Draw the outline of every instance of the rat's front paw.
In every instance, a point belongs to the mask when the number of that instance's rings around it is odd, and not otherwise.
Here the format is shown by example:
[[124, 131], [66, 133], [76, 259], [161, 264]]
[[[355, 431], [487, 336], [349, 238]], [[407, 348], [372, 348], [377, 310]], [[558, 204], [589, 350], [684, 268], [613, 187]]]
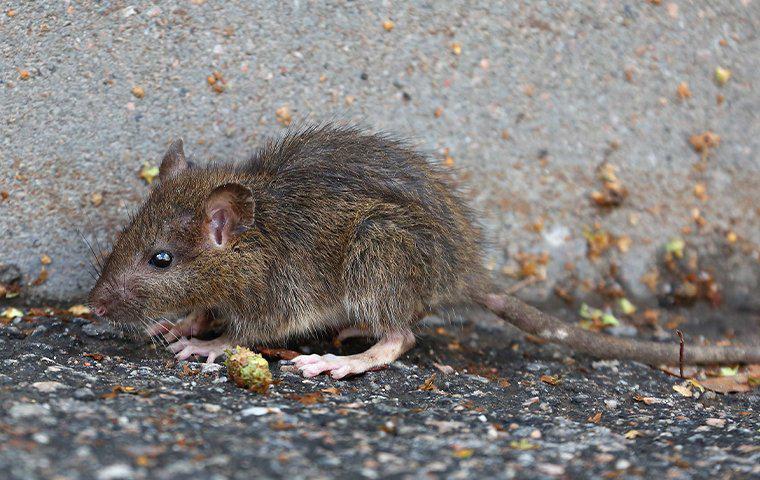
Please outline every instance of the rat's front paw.
[[193, 337], [207, 331], [209, 326], [209, 318], [207, 312], [203, 310], [194, 310], [185, 317], [176, 321], [172, 321], [164, 319], [157, 322], [146, 330], [150, 336], [156, 336], [161, 335], [166, 342], [174, 342], [185, 336]]
[[179, 360], [185, 360], [191, 356], [196, 355], [202, 357], [206, 357], [206, 363], [214, 363], [215, 359], [225, 354], [225, 350], [232, 349], [233, 345], [229, 341], [228, 337], [222, 336], [212, 340], [200, 340], [193, 338], [190, 339], [183, 337], [168, 346], [171, 351], [175, 353], [175, 357]]

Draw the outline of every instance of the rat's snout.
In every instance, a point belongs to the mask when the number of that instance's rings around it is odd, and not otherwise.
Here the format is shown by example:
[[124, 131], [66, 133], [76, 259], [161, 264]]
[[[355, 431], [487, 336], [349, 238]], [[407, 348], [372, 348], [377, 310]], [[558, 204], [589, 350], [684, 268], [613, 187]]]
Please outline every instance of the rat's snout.
[[92, 311], [99, 317], [105, 317], [109, 316], [109, 313], [113, 312], [115, 306], [117, 301], [112, 294], [110, 297], [105, 297], [95, 296], [89, 301], [92, 307]]
[[100, 317], [104, 317], [113, 318], [117, 316], [119, 312], [128, 300], [127, 298], [128, 292], [126, 289], [109, 288], [98, 286], [91, 291], [89, 301], [93, 313]]

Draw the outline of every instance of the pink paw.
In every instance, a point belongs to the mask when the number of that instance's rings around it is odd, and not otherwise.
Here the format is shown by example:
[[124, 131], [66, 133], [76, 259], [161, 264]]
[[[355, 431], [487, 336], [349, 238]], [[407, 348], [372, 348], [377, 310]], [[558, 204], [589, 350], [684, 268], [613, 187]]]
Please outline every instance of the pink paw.
[[225, 350], [233, 348], [223, 336], [212, 340], [206, 340], [190, 339], [183, 337], [168, 346], [178, 360], [185, 360], [191, 356], [196, 355], [202, 357], [206, 357], [206, 363], [214, 363], [215, 359], [224, 355]]
[[292, 360], [302, 373], [304, 377], [314, 377], [322, 373], [329, 373], [333, 379], [342, 379], [349, 375], [357, 374], [365, 372], [372, 366], [358, 359], [330, 354], [320, 355], [312, 354], [310, 355], [300, 355]]

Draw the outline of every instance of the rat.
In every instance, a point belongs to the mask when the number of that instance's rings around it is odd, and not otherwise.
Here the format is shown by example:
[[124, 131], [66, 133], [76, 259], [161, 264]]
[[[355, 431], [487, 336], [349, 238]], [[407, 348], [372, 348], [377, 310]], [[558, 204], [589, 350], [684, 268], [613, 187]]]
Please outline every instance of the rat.
[[[212, 362], [236, 345], [267, 345], [330, 329], [341, 330], [339, 338], [361, 335], [377, 340], [367, 351], [352, 355], [315, 354], [298, 356], [292, 360], [305, 377], [326, 373], [338, 379], [376, 369], [397, 359], [415, 344], [414, 326], [426, 315], [465, 301], [478, 304], [528, 333], [600, 358], [631, 359], [651, 364], [760, 362], [760, 347], [689, 346], [680, 358], [678, 344], [626, 340], [577, 328], [497, 290], [483, 265], [484, 235], [473, 210], [465, 202], [449, 170], [443, 168], [405, 142], [387, 134], [372, 134], [355, 127], [326, 124], [293, 130], [279, 140], [270, 141], [243, 163], [195, 166], [186, 161], [182, 140], [173, 141], [164, 156], [150, 195], [118, 237], [88, 298], [94, 313], [119, 325], [141, 326], [147, 335], [163, 335], [178, 360], [198, 356]], [[222, 335], [211, 339], [197, 338], [220, 328]]]

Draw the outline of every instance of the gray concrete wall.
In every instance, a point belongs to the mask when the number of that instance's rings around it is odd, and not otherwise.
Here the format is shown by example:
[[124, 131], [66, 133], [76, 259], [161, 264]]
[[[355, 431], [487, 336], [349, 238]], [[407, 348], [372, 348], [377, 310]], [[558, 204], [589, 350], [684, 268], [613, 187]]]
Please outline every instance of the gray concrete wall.
[[[533, 2], [271, 2], [194, 0], [165, 2], [125, 1], [82, 2], [5, 1], [0, 19], [0, 188], [8, 196], [0, 202], [0, 282], [11, 283], [19, 270], [25, 300], [77, 300], [93, 283], [86, 271], [88, 252], [77, 231], [104, 246], [149, 189], [137, 175], [144, 162], [156, 164], [171, 138], [184, 136], [187, 152], [201, 162], [242, 159], [266, 138], [285, 131], [275, 112], [287, 107], [295, 123], [329, 119], [348, 120], [406, 135], [457, 169], [457, 174], [470, 185], [473, 203], [481, 212], [491, 239], [489, 265], [500, 280], [510, 285], [521, 252], [548, 252], [547, 278], [520, 291], [528, 298], [547, 301], [556, 285], [588, 298], [616, 263], [615, 280], [635, 302], [654, 302], [654, 294], [640, 279], [658, 264], [665, 242], [681, 236], [698, 255], [699, 268], [713, 272], [724, 296], [732, 305], [758, 309], [760, 218], [760, 134], [758, 81], [760, 69], [760, 1], [662, 2], [537, 1]], [[595, 168], [606, 159], [618, 168], [617, 175], [630, 193], [621, 207], [604, 211], [590, 202], [590, 193], [601, 188]], [[592, 261], [582, 232], [596, 224], [605, 231], [631, 239], [627, 253], [614, 246]], [[691, 135], [710, 130], [722, 139], [703, 161], [688, 142]], [[206, 78], [217, 70], [225, 80], [223, 93], [216, 93]], [[731, 70], [731, 79], [722, 87], [714, 80], [718, 65]], [[48, 278], [36, 285], [43, 255], [49, 256]], [[687, 83], [692, 97], [679, 100], [677, 86]], [[669, 274], [662, 271], [656, 289], [667, 291]], [[695, 208], [706, 223], [698, 229], [693, 218]], [[698, 182], [707, 190], [700, 200], [693, 192]], [[102, 195], [101, 204], [93, 205], [92, 194]], [[134, 86], [143, 89], [142, 99], [133, 94]]]

